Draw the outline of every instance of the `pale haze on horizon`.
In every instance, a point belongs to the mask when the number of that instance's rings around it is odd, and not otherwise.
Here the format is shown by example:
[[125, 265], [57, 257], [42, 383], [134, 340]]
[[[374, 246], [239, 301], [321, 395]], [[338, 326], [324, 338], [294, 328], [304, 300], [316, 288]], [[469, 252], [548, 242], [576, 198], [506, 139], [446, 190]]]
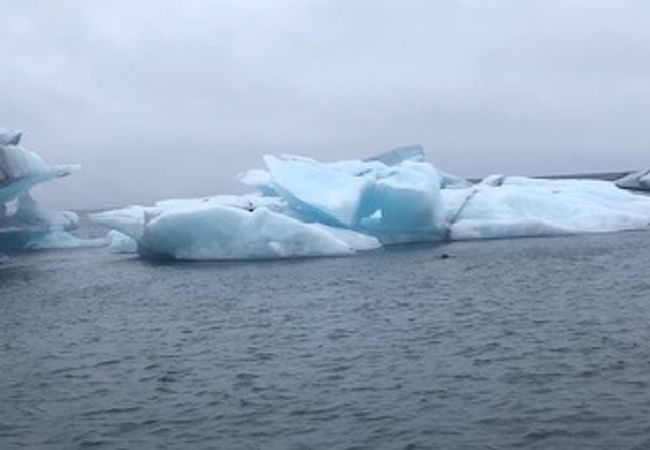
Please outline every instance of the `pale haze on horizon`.
[[93, 208], [152, 202], [157, 199], [243, 192], [235, 177], [239, 171], [261, 166], [264, 153], [296, 153], [325, 161], [364, 158], [403, 144], [423, 144], [429, 160], [442, 169], [464, 176], [483, 176], [492, 173], [538, 175], [650, 168], [650, 2], [626, 0], [510, 0], [406, 1], [224, 0], [153, 1], [2, 0], [3, 36], [0, 42], [0, 127], [24, 129], [24, 144], [52, 163], [81, 163], [83, 171], [38, 189], [37, 196], [52, 207]]

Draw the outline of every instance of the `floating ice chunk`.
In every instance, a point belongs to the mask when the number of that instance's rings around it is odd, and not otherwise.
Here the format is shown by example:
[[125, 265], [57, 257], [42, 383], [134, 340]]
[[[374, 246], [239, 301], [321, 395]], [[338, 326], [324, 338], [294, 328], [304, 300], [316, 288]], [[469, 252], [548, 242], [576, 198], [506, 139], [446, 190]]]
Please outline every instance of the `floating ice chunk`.
[[48, 164], [36, 153], [19, 146], [22, 133], [0, 130], [0, 247], [13, 250], [59, 246], [67, 247], [81, 245], [81, 241], [77, 242], [73, 236], [64, 234], [66, 230], [70, 230], [78, 227], [78, 217], [75, 213], [67, 211], [59, 212], [45, 210], [34, 201], [29, 192], [34, 185], [68, 175], [80, 167], [73, 165], [63, 165], [53, 166]]
[[429, 164], [406, 161], [382, 176], [378, 176], [374, 183], [373, 188], [364, 200], [364, 218], [361, 223], [361, 229], [368, 231], [379, 236], [383, 242], [400, 242], [438, 239], [444, 232], [444, 209], [440, 192], [439, 181], [436, 170]]
[[127, 235], [116, 230], [110, 230], [106, 238], [108, 242], [108, 246], [110, 251], [114, 253], [137, 253], [138, 249], [138, 244], [136, 240]]
[[619, 189], [611, 182], [587, 180], [544, 180], [519, 177], [492, 177], [486, 182], [467, 189], [442, 191], [447, 220], [450, 224], [450, 239], [510, 238], [515, 237], [616, 231], [647, 228], [650, 223], [650, 198], [635, 195]]
[[137, 205], [128, 207], [89, 215], [93, 222], [97, 223], [118, 231], [138, 241], [142, 239], [144, 235], [147, 220], [156, 215], [162, 213], [162, 208], [157, 208], [153, 207], [147, 208]]
[[56, 178], [66, 176], [79, 169], [79, 165], [62, 165], [50, 166], [36, 153], [18, 146], [8, 145], [0, 145], [0, 203], [6, 203], [12, 200], [24, 192], [26, 192], [35, 185]]
[[409, 158], [398, 153], [390, 153], [396, 159], [388, 165], [379, 160], [363, 161], [355, 160], [326, 163], [296, 156], [266, 157], [267, 171], [250, 171], [241, 178], [245, 183], [256, 188], [259, 193], [239, 196], [225, 195], [195, 199], [177, 199], [161, 201], [150, 207], [132, 207], [95, 215], [94, 219], [130, 237], [115, 234], [110, 237], [115, 247], [133, 249], [144, 255], [182, 259], [253, 259], [345, 255], [376, 248], [382, 244], [436, 240], [501, 238], [625, 230], [647, 228], [650, 223], [650, 198], [623, 191], [610, 182], [578, 180], [545, 180], [493, 175], [475, 185], [439, 170], [415, 157]]
[[440, 183], [437, 172], [430, 164], [406, 160], [391, 168], [378, 161], [343, 161], [327, 164], [309, 160], [290, 158], [281, 159], [267, 156], [266, 161], [275, 191], [284, 198], [289, 207], [303, 220], [347, 228], [376, 235], [384, 242], [392, 242], [394, 236], [400, 241], [431, 239], [439, 237], [443, 230], [443, 208], [440, 195]]
[[318, 224], [307, 224], [263, 206], [251, 211], [237, 207], [213, 203], [187, 206], [175, 203], [149, 208], [132, 208], [101, 213], [92, 216], [96, 222], [110, 226], [130, 236], [138, 242], [139, 250], [143, 255], [189, 260], [261, 259], [318, 256], [335, 256], [352, 254], [358, 249], [368, 249], [371, 241], [350, 232], [344, 235]]
[[353, 175], [342, 170], [322, 164], [312, 160], [280, 158], [268, 155], [263, 158], [268, 167], [274, 190], [294, 209], [303, 215], [306, 220], [344, 227], [355, 227], [360, 219], [361, 201], [372, 181], [366, 177]]
[[[198, 199], [176, 199], [161, 201], [149, 208], [137, 206], [93, 215], [93, 220], [127, 235], [137, 242], [138, 250], [143, 255], [197, 260], [214, 259], [254, 259], [342, 255], [379, 248], [381, 241], [388, 242], [439, 239], [444, 233], [444, 214], [437, 171], [429, 164], [406, 160], [391, 168], [380, 162], [347, 161], [325, 164], [305, 158], [285, 156], [281, 158], [267, 156], [268, 173], [272, 188], [280, 197], [256, 195], [230, 196], [225, 195]], [[263, 184], [269, 182], [260, 175]]]

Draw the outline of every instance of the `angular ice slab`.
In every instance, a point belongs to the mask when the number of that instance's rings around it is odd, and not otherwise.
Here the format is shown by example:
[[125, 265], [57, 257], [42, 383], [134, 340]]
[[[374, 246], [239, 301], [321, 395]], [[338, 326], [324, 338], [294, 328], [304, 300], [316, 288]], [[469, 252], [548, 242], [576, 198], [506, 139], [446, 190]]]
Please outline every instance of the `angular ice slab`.
[[431, 240], [444, 234], [443, 207], [440, 195], [440, 184], [437, 172], [430, 164], [407, 159], [392, 167], [378, 161], [342, 161], [335, 163], [321, 163], [310, 159], [286, 156], [279, 158], [266, 155], [265, 160], [268, 170], [271, 189], [286, 202], [293, 213], [305, 222], [319, 222], [338, 227], [346, 228], [376, 236], [385, 242], [397, 242]]
[[0, 140], [8, 144], [0, 144], [0, 203], [5, 204], [15, 199], [20, 195], [30, 190], [34, 185], [57, 178], [67, 176], [80, 167], [76, 165], [49, 165], [36, 153], [17, 145], [20, 137], [6, 138], [12, 134], [5, 133]]
[[49, 165], [36, 153], [20, 146], [21, 132], [0, 129], [0, 249], [20, 250], [26, 248], [71, 246], [76, 239], [64, 232], [76, 228], [78, 224], [78, 217], [74, 212], [65, 212], [49, 211], [39, 206], [30, 195], [30, 189], [37, 184], [68, 175], [79, 168], [75, 165]]
[[425, 241], [501, 238], [642, 229], [648, 228], [650, 221], [650, 197], [636, 195], [618, 188], [612, 182], [580, 180], [545, 180], [493, 175], [476, 184], [439, 170], [423, 161], [420, 147], [406, 147], [363, 161], [355, 160], [326, 163], [298, 156], [265, 156], [266, 169], [252, 169], [238, 178], [257, 191], [253, 194], [162, 201], [151, 207], [136, 206], [94, 215], [95, 221], [116, 230], [110, 237], [110, 248], [117, 252], [139, 251], [140, 255], [193, 260], [218, 259], [251, 259], [343, 255], [376, 248], [383, 244]]
[[[136, 207], [96, 214], [92, 217], [97, 223], [106, 225], [137, 241], [138, 251], [145, 256], [186, 260], [228, 260], [349, 255], [358, 250], [368, 250], [380, 246], [374, 238], [350, 231], [334, 229], [323, 224], [307, 224], [285, 214], [275, 212], [266, 205], [248, 206], [233, 205], [218, 197], [200, 203], [168, 201], [153, 207]], [[128, 248], [128, 241], [123, 240], [115, 245], [121, 249]]]

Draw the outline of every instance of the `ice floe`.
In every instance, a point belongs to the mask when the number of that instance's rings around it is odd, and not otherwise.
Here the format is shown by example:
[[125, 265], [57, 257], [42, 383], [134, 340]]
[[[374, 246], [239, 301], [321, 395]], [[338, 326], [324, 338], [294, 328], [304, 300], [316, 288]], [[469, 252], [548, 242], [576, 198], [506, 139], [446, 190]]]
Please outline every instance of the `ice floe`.
[[0, 249], [13, 251], [32, 248], [72, 247], [86, 245], [97, 245], [99, 241], [87, 241], [79, 239], [67, 233], [78, 226], [79, 218], [73, 211], [51, 211], [44, 208], [33, 200], [30, 191], [35, 185], [71, 174], [80, 167], [76, 165], [48, 165], [37, 153], [20, 146], [22, 132], [0, 129]]
[[347, 255], [394, 243], [518, 237], [644, 229], [650, 225], [650, 198], [619, 189], [613, 182], [588, 180], [548, 180], [494, 175], [474, 184], [462, 178], [439, 170], [424, 160], [421, 148], [412, 145], [365, 160], [354, 160], [325, 163], [308, 158], [288, 155], [264, 157], [266, 169], [253, 169], [239, 176], [240, 182], [256, 190], [251, 194], [161, 201], [150, 207], [135, 206], [93, 215], [95, 221], [118, 231], [110, 240], [113, 251], [138, 251], [141, 255], [192, 260], [221, 259], [255, 259]]
[[647, 228], [650, 223], [650, 198], [636, 195], [618, 188], [612, 182], [592, 180], [548, 180], [519, 177], [492, 177], [467, 189], [442, 190], [450, 239], [472, 239], [503, 238], [631, 230]]
[[151, 206], [133, 206], [91, 215], [94, 221], [111, 229], [105, 239], [79, 239], [68, 232], [78, 227], [79, 217], [71, 211], [49, 211], [35, 202], [29, 191], [37, 184], [69, 175], [79, 168], [75, 165], [48, 165], [37, 153], [20, 146], [22, 132], [0, 129], [0, 250], [13, 250], [107, 245], [115, 253], [138, 253], [144, 256], [190, 260], [235, 260], [348, 255], [396, 243], [520, 237], [646, 229], [650, 224], [650, 197], [618, 188], [650, 189], [650, 176], [647, 171], [635, 173], [614, 183], [608, 181], [565, 179], [550, 180], [492, 175], [475, 184], [426, 163], [421, 146], [402, 147], [364, 160], [349, 160], [325, 163], [297, 155], [264, 156], [265, 169], [250, 169], [237, 178], [254, 192], [243, 195], [220, 195], [202, 198], [162, 200]]
[[349, 230], [337, 229], [318, 223], [305, 223], [286, 214], [273, 211], [268, 205], [252, 207], [220, 203], [217, 198], [211, 201], [198, 203], [168, 202], [149, 208], [135, 207], [93, 215], [96, 222], [113, 228], [137, 241], [139, 252], [147, 256], [193, 260], [209, 260], [258, 259], [321, 256], [339, 256], [351, 254], [358, 250], [365, 250], [378, 247], [379, 243], [372, 237]]

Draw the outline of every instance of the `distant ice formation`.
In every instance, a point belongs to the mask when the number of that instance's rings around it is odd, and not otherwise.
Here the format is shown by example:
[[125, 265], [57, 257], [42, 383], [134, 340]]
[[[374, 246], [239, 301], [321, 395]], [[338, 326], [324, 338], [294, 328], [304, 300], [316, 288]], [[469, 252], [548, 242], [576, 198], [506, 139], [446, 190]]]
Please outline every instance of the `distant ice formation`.
[[36, 185], [53, 179], [67, 176], [79, 168], [75, 165], [49, 165], [36, 153], [19, 146], [23, 132], [0, 129], [0, 250], [19, 250], [29, 248], [45, 248], [78, 246], [84, 243], [66, 232], [77, 227], [79, 219], [75, 213], [70, 211], [50, 211], [43, 208], [35, 202], [30, 193], [31, 189]]
[[641, 171], [633, 172], [615, 181], [615, 184], [619, 187], [627, 189], [637, 190], [644, 191], [650, 191], [650, 170], [643, 170]]
[[255, 190], [253, 194], [162, 201], [150, 207], [135, 206], [94, 215], [94, 220], [115, 230], [110, 237], [110, 248], [117, 252], [137, 252], [146, 256], [191, 260], [256, 259], [347, 255], [393, 243], [517, 237], [643, 229], [650, 225], [650, 197], [639, 196], [618, 188], [612, 182], [587, 180], [546, 180], [494, 175], [476, 184], [439, 170], [424, 160], [421, 147], [413, 146], [394, 150], [364, 161], [356, 160], [323, 163], [308, 158], [287, 155], [263, 157], [267, 168], [250, 170], [239, 177], [240, 181]]

